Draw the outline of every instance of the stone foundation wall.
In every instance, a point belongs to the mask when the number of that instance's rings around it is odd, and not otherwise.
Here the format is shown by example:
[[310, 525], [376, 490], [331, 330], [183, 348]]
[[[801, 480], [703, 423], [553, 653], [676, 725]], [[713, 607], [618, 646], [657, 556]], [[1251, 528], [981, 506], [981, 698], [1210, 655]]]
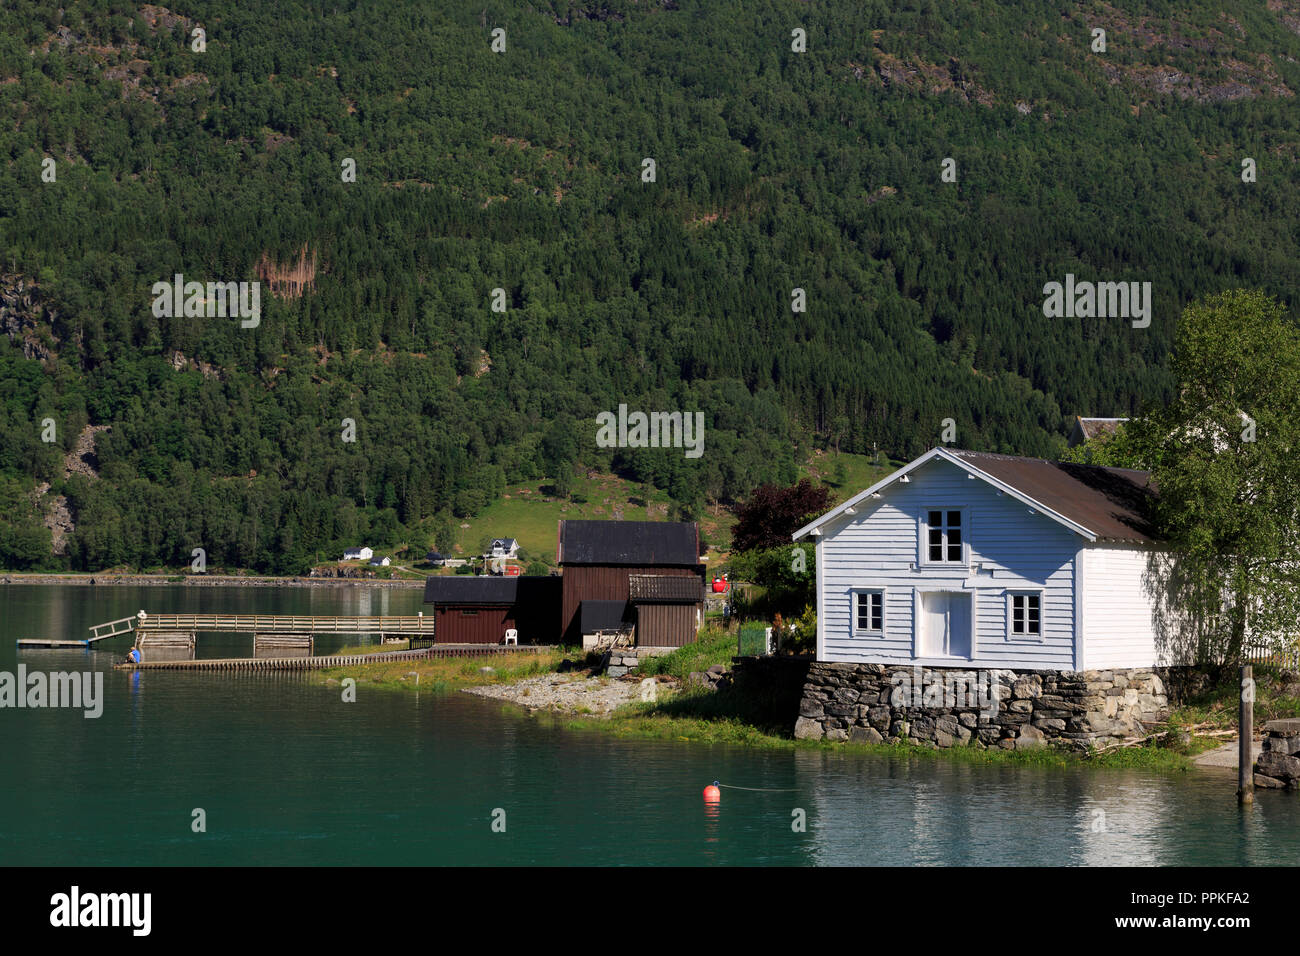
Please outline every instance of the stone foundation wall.
[[968, 745], [979, 748], [1028, 749], [1053, 744], [1081, 749], [1109, 744], [1147, 733], [1147, 728], [1168, 718], [1167, 676], [1158, 669], [1115, 669], [1083, 672], [1051, 671], [970, 670], [874, 664], [811, 663], [805, 682], [794, 731], [795, 738], [880, 743], [906, 742], [933, 747]]
[[1255, 786], [1263, 788], [1286, 788], [1292, 790], [1300, 789], [1300, 717], [1270, 721], [1263, 726], [1264, 735], [1261, 752], [1253, 769]]

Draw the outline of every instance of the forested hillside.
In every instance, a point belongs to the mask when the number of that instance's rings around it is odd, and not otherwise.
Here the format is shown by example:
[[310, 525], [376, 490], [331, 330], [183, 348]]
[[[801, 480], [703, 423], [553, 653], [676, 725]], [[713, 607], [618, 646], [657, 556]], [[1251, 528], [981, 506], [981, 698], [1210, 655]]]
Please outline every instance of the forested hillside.
[[[601, 468], [668, 490], [683, 515], [745, 494], [762, 481], [790, 481], [813, 446], [906, 459], [939, 442], [942, 419], [954, 418], [960, 447], [1047, 456], [1062, 448], [1070, 415], [1123, 415], [1167, 393], [1172, 322], [1194, 295], [1244, 285], [1297, 303], [1300, 216], [1300, 0], [1079, 3], [918, 0], [637, 0], [445, 3], [188, 0], [175, 6], [9, 0], [0, 14], [0, 538], [0, 568], [184, 567], [198, 546], [213, 564], [293, 573], [351, 543], [437, 545], [511, 483], [548, 477], [563, 495], [577, 468]], [[1119, 318], [1044, 318], [1043, 286], [1070, 273], [1090, 281], [1151, 281], [1155, 305], [1148, 329]], [[598, 447], [596, 415], [623, 404], [632, 409], [704, 413], [704, 451]], [[188, 281], [262, 281], [261, 318], [154, 317], [152, 285], [181, 273]], [[793, 29], [806, 30], [807, 52], [792, 51]], [[1243, 159], [1255, 160], [1258, 181], [1242, 182]], [[807, 311], [792, 311], [793, 289], [806, 290]]]

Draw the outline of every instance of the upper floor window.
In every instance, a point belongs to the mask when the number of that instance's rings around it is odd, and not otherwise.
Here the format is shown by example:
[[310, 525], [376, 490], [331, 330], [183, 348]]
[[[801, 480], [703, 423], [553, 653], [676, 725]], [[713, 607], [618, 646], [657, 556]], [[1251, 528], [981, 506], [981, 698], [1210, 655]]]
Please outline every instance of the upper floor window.
[[927, 514], [926, 531], [926, 554], [928, 562], [960, 563], [963, 559], [963, 513], [959, 510], [929, 510]]

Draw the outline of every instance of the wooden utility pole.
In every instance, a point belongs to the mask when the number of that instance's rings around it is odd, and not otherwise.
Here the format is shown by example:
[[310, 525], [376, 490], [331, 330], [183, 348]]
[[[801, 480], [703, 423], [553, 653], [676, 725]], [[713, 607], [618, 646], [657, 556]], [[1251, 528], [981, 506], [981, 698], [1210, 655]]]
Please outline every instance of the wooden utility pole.
[[1239, 783], [1238, 796], [1239, 804], [1244, 806], [1253, 804], [1253, 757], [1252, 753], [1253, 727], [1253, 706], [1255, 686], [1253, 679], [1253, 666], [1245, 663], [1241, 668], [1241, 676], [1239, 692]]

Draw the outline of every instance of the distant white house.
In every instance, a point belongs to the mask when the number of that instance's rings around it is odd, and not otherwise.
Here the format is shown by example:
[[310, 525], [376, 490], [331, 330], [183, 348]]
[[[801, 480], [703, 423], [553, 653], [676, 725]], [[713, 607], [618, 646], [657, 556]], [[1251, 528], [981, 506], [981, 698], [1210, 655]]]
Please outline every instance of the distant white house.
[[373, 550], [369, 547], [355, 547], [346, 550], [342, 560], [346, 561], [351, 560], [370, 560], [373, 556]]
[[500, 538], [498, 539], [493, 539], [488, 550], [487, 556], [493, 558], [506, 558], [513, 559], [517, 557], [518, 547], [518, 542], [512, 538]]
[[385, 556], [383, 557], [372, 557], [369, 562], [369, 565], [375, 567], [386, 567], [390, 565], [391, 561], [390, 557]]
[[795, 540], [811, 538], [817, 543], [817, 660], [949, 667], [1080, 670], [1147, 667], [1163, 663], [1157, 650], [1155, 609], [1159, 602], [1148, 594], [1144, 579], [1152, 553], [1160, 550], [1143, 515], [1152, 493], [1147, 472], [936, 448], [794, 533]]

